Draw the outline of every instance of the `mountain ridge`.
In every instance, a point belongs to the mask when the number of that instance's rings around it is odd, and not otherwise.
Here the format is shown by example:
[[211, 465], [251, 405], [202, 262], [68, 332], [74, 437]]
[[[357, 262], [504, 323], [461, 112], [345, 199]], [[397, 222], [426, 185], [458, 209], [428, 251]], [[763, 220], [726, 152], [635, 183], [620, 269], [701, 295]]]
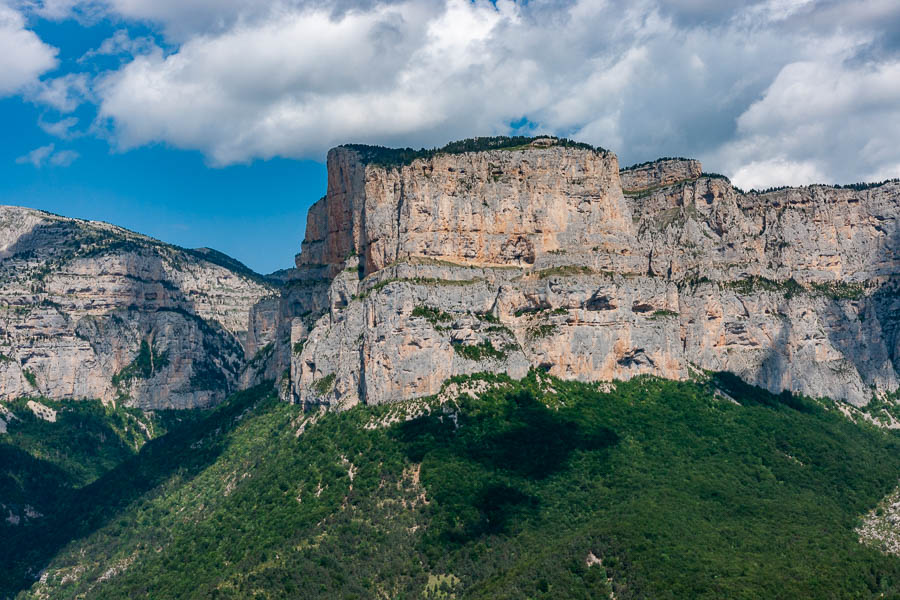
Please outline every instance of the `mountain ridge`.
[[[386, 167], [345, 146], [329, 153], [328, 192], [312, 209], [297, 266], [259, 279], [217, 251], [182, 249], [105, 225], [0, 208], [0, 534], [0, 598], [283, 598], [550, 598], [893, 597], [900, 593], [896, 527], [900, 359], [900, 259], [897, 248], [900, 182], [844, 188], [817, 186], [744, 194], [694, 160], [669, 158], [622, 170], [611, 152], [544, 141], [476, 152], [430, 153]], [[66, 381], [91, 384], [74, 394]]]
[[[209, 363], [192, 375], [195, 383], [223, 389], [175, 404], [182, 406], [209, 405], [226, 392], [275, 379], [283, 398], [308, 405], [341, 406], [432, 394], [449, 376], [485, 370], [520, 376], [528, 369], [545, 365], [557, 376], [585, 381], [621, 379], [645, 372], [684, 380], [693, 369], [730, 370], [772, 391], [790, 390], [813, 396], [831, 394], [859, 405], [891, 395], [898, 388], [898, 328], [895, 320], [898, 259], [891, 243], [900, 211], [900, 181], [838, 187], [819, 185], [742, 193], [724, 176], [704, 173], [698, 160], [666, 157], [620, 169], [615, 153], [549, 136], [474, 138], [418, 151], [349, 144], [328, 152], [328, 194], [310, 208], [307, 229], [295, 267], [263, 277], [218, 251], [176, 248], [112, 225], [82, 220], [67, 221], [123, 239], [120, 250], [127, 256], [133, 240], [226, 270], [258, 291], [228, 318], [220, 304], [198, 311], [176, 298], [173, 308], [217, 322], [244, 350], [232, 345], [230, 365]], [[33, 390], [23, 370], [0, 387], [21, 395]], [[166, 275], [133, 278], [124, 267], [120, 273], [140, 287], [153, 279], [163, 288], [181, 285]], [[153, 373], [118, 357], [109, 373]], [[370, 341], [366, 334], [376, 321], [391, 326]], [[80, 256], [110, 254], [116, 248], [88, 247]], [[139, 339], [130, 341], [132, 360], [141, 360]], [[438, 314], [442, 322], [431, 323], [415, 315]], [[148, 362], [167, 351], [149, 347]], [[414, 338], [434, 347], [403, 346]], [[115, 399], [110, 387], [96, 397]], [[191, 294], [207, 294], [199, 281]], [[61, 266], [44, 262], [48, 274]], [[144, 324], [144, 342], [153, 326]], [[134, 306], [123, 300], [116, 310]]]
[[268, 341], [257, 338], [265, 331], [251, 326], [253, 308], [267, 297], [277, 295], [277, 286], [218, 254], [179, 248], [107, 223], [67, 218], [32, 209], [7, 207], [0, 209], [0, 300], [4, 316], [0, 340], [0, 351], [7, 359], [0, 364], [0, 398], [41, 395], [56, 399], [96, 398], [106, 402], [119, 401], [149, 408], [205, 406], [221, 400], [230, 389], [235, 389], [246, 361]]
[[[896, 286], [896, 220], [900, 210], [900, 184], [893, 182], [865, 189], [809, 187], [743, 194], [723, 176], [703, 173], [699, 161], [671, 159], [620, 171], [614, 153], [548, 144], [456, 154], [432, 154], [389, 168], [363, 160], [354, 149], [342, 146], [329, 152], [328, 194], [310, 209], [302, 251], [296, 256], [297, 278], [332, 280], [315, 314], [328, 317], [316, 323], [292, 321], [291, 346], [304, 349], [291, 359], [291, 393], [284, 396], [309, 405], [342, 406], [431, 394], [449, 376], [485, 370], [520, 376], [529, 368], [547, 365], [553, 375], [585, 381], [623, 379], [645, 372], [684, 380], [693, 369], [732, 371], [776, 393], [786, 389], [814, 396], [832, 395], [859, 405], [897, 390]], [[437, 327], [414, 315], [430, 312], [447, 316]]]

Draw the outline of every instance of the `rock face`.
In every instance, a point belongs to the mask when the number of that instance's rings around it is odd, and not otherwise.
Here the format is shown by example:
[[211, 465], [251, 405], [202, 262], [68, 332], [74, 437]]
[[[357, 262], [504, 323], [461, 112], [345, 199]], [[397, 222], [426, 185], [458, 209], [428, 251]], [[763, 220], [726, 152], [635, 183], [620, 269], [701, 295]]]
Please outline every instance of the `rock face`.
[[365, 275], [414, 255], [481, 265], [532, 266], [539, 255], [572, 247], [619, 244], [614, 250], [624, 250], [628, 241], [628, 210], [618, 182], [618, 164], [615, 155], [568, 148], [551, 148], [543, 150], [474, 152], [458, 155], [438, 155], [428, 161], [417, 161], [403, 169], [365, 168], [353, 150], [338, 148], [328, 153], [328, 194], [311, 208], [303, 250], [297, 258], [297, 266], [340, 263], [351, 254], [362, 256]]
[[702, 167], [699, 161], [689, 159], [667, 158], [634, 166], [620, 171], [621, 186], [623, 190], [634, 192], [644, 191], [653, 188], [672, 185], [681, 182], [696, 179], [702, 175]]
[[107, 224], [69, 219], [34, 210], [15, 207], [0, 207], [0, 400], [23, 396], [43, 396], [59, 400], [89, 398], [123, 401], [146, 409], [199, 407], [214, 404], [237, 386], [249, 358], [274, 341], [275, 325], [267, 320], [262, 306], [277, 299], [278, 287], [214, 250], [182, 250]]
[[309, 406], [348, 407], [360, 402], [380, 403], [433, 394], [452, 375], [486, 371], [523, 375], [531, 368], [542, 368], [559, 377], [583, 380], [627, 379], [644, 373], [683, 379], [698, 370], [728, 370], [773, 391], [789, 390], [813, 396], [830, 396], [861, 405], [898, 388], [900, 364], [897, 219], [900, 214], [900, 183], [857, 189], [814, 186], [761, 193], [738, 193], [724, 177], [703, 175], [699, 161], [667, 159], [620, 172], [615, 154], [583, 148], [532, 145], [514, 149], [434, 155], [388, 166], [365, 160], [358, 150], [339, 147], [328, 154], [328, 194], [312, 207], [292, 287], [319, 290], [280, 308], [281, 329], [290, 334], [290, 379], [283, 388], [286, 397]]

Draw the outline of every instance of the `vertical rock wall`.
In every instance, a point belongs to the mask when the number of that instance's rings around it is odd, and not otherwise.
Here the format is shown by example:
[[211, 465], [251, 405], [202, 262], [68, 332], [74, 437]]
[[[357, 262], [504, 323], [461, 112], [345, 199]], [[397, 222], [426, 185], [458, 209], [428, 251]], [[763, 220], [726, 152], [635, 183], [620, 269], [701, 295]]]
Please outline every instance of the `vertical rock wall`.
[[619, 172], [614, 154], [579, 148], [529, 148], [438, 155], [391, 167], [367, 164], [352, 149], [340, 148], [329, 153], [329, 194], [311, 211], [308, 238], [297, 265], [327, 264], [330, 275], [328, 304], [293, 330], [290, 397], [305, 404], [347, 407], [359, 402], [378, 403], [431, 394], [451, 375], [493, 370], [520, 377], [530, 368], [542, 368], [560, 377], [584, 380], [626, 379], [643, 373], [682, 379], [699, 370], [727, 370], [774, 391], [787, 390], [863, 403], [898, 388], [896, 219], [900, 211], [900, 185], [894, 183], [858, 190], [816, 186], [765, 193], [739, 194], [724, 177], [704, 176], [698, 161], [666, 160]]

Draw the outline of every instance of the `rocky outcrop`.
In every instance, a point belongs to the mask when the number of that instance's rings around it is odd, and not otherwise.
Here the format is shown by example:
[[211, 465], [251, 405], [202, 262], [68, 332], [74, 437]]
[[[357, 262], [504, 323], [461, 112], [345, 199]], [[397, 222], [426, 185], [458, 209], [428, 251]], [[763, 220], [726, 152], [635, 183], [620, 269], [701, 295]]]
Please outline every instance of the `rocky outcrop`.
[[285, 310], [281, 318], [291, 322], [290, 380], [285, 396], [309, 406], [348, 407], [360, 402], [379, 403], [432, 394], [451, 376], [482, 371], [504, 372], [517, 377], [534, 367], [571, 380], [627, 379], [644, 373], [682, 379], [700, 370], [728, 370], [766, 389], [840, 398], [861, 405], [900, 386], [900, 341], [898, 323], [896, 218], [900, 215], [900, 183], [855, 190], [818, 186], [741, 194], [724, 177], [703, 175], [699, 161], [664, 160], [620, 172], [614, 154], [585, 148], [529, 146], [507, 150], [432, 155], [399, 164], [377, 164], [350, 147], [330, 152], [328, 194], [312, 208], [298, 267], [319, 269], [329, 282], [302, 318]]
[[310, 209], [303, 250], [297, 258], [298, 266], [321, 264], [338, 265], [350, 255], [360, 255], [365, 275], [412, 256], [482, 265], [532, 266], [540, 255], [568, 248], [590, 248], [601, 245], [613, 252], [629, 249], [633, 238], [629, 233], [629, 213], [618, 180], [618, 163], [614, 154], [563, 147], [552, 147], [540, 150], [472, 152], [458, 155], [440, 154], [428, 160], [418, 160], [398, 170], [363, 165], [352, 149], [334, 148], [328, 155], [328, 194]]
[[900, 182], [842, 189], [822, 185], [743, 194], [721, 176], [703, 174], [699, 161], [671, 158], [620, 170], [614, 153], [547, 138], [500, 150], [495, 139], [484, 151], [401, 151], [353, 146], [330, 151], [327, 195], [311, 208], [297, 266], [264, 279], [217, 251], [178, 249], [110, 225], [67, 219], [27, 209], [0, 208], [0, 399], [21, 396], [120, 400], [145, 408], [208, 406], [232, 390], [274, 379], [284, 397], [311, 407], [345, 408], [435, 394], [449, 377], [487, 371], [519, 376], [538, 368], [567, 379], [612, 381], [649, 373], [682, 380], [701, 370], [730, 371], [766, 389], [840, 398], [861, 406], [900, 387], [900, 283], [897, 247]]
[[666, 158], [634, 166], [620, 171], [620, 180], [622, 189], [626, 191], [637, 192], [674, 184], [699, 178], [702, 173], [702, 167], [700, 162], [696, 160], [677, 158]]
[[89, 398], [121, 401], [147, 409], [199, 407], [214, 404], [237, 386], [248, 360], [274, 340], [275, 326], [264, 307], [277, 298], [278, 288], [231, 259], [211, 250], [184, 250], [104, 223], [79, 221], [19, 207], [0, 207], [0, 399], [28, 396], [43, 396], [58, 400]]

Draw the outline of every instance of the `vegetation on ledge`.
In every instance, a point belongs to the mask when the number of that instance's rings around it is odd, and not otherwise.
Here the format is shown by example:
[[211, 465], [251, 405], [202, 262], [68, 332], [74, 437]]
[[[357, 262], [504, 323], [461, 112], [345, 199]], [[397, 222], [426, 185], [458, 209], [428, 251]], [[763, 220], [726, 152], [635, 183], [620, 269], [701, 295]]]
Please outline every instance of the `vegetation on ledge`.
[[446, 328], [439, 323], [446, 323], [453, 320], [453, 316], [437, 308], [426, 306], [416, 306], [412, 312], [412, 317], [421, 317], [425, 319], [438, 331]]
[[128, 365], [112, 377], [112, 383], [116, 388], [123, 384], [128, 384], [134, 379], [148, 379], [168, 365], [168, 352], [157, 353], [146, 339], [141, 341], [139, 352], [137, 357]]
[[723, 282], [723, 286], [736, 292], [742, 294], [748, 294], [757, 293], [763, 291], [774, 292], [783, 294], [788, 299], [796, 295], [806, 292], [805, 288], [802, 285], [792, 278], [782, 281], [777, 281], [760, 276], [755, 275], [739, 280]]
[[619, 173], [638, 169], [660, 163], [670, 161], [676, 161], [687, 162], [693, 159], [681, 157], [661, 157], [656, 159], [634, 164], [629, 166], [620, 168]]
[[470, 138], [449, 143], [441, 148], [415, 150], [411, 148], [391, 148], [359, 144], [345, 144], [340, 147], [355, 151], [359, 154], [363, 163], [388, 168], [401, 167], [409, 164], [418, 159], [429, 159], [440, 154], [458, 154], [496, 150], [509, 150], [527, 147], [536, 140], [549, 138], [555, 141], [554, 147], [566, 147], [583, 149], [603, 153], [607, 153], [605, 149], [580, 142], [573, 141], [566, 138], [556, 138], [552, 136], [495, 136]]
[[491, 358], [499, 360], [504, 360], [507, 356], [507, 348], [499, 349], [495, 348], [490, 340], [485, 340], [477, 344], [466, 344], [454, 341], [451, 345], [456, 353], [465, 358], [475, 361], [479, 361]]
[[31, 387], [37, 389], [38, 387], [36, 375], [32, 371], [28, 369], [23, 369], [22, 373], [24, 377]]
[[333, 389], [337, 374], [331, 373], [317, 380], [313, 384], [313, 388], [319, 395], [323, 396], [330, 392]]
[[825, 283], [814, 283], [810, 286], [813, 291], [824, 295], [834, 300], [858, 300], [865, 296], [866, 290], [865, 285], [861, 283], [855, 283], [837, 281]]

